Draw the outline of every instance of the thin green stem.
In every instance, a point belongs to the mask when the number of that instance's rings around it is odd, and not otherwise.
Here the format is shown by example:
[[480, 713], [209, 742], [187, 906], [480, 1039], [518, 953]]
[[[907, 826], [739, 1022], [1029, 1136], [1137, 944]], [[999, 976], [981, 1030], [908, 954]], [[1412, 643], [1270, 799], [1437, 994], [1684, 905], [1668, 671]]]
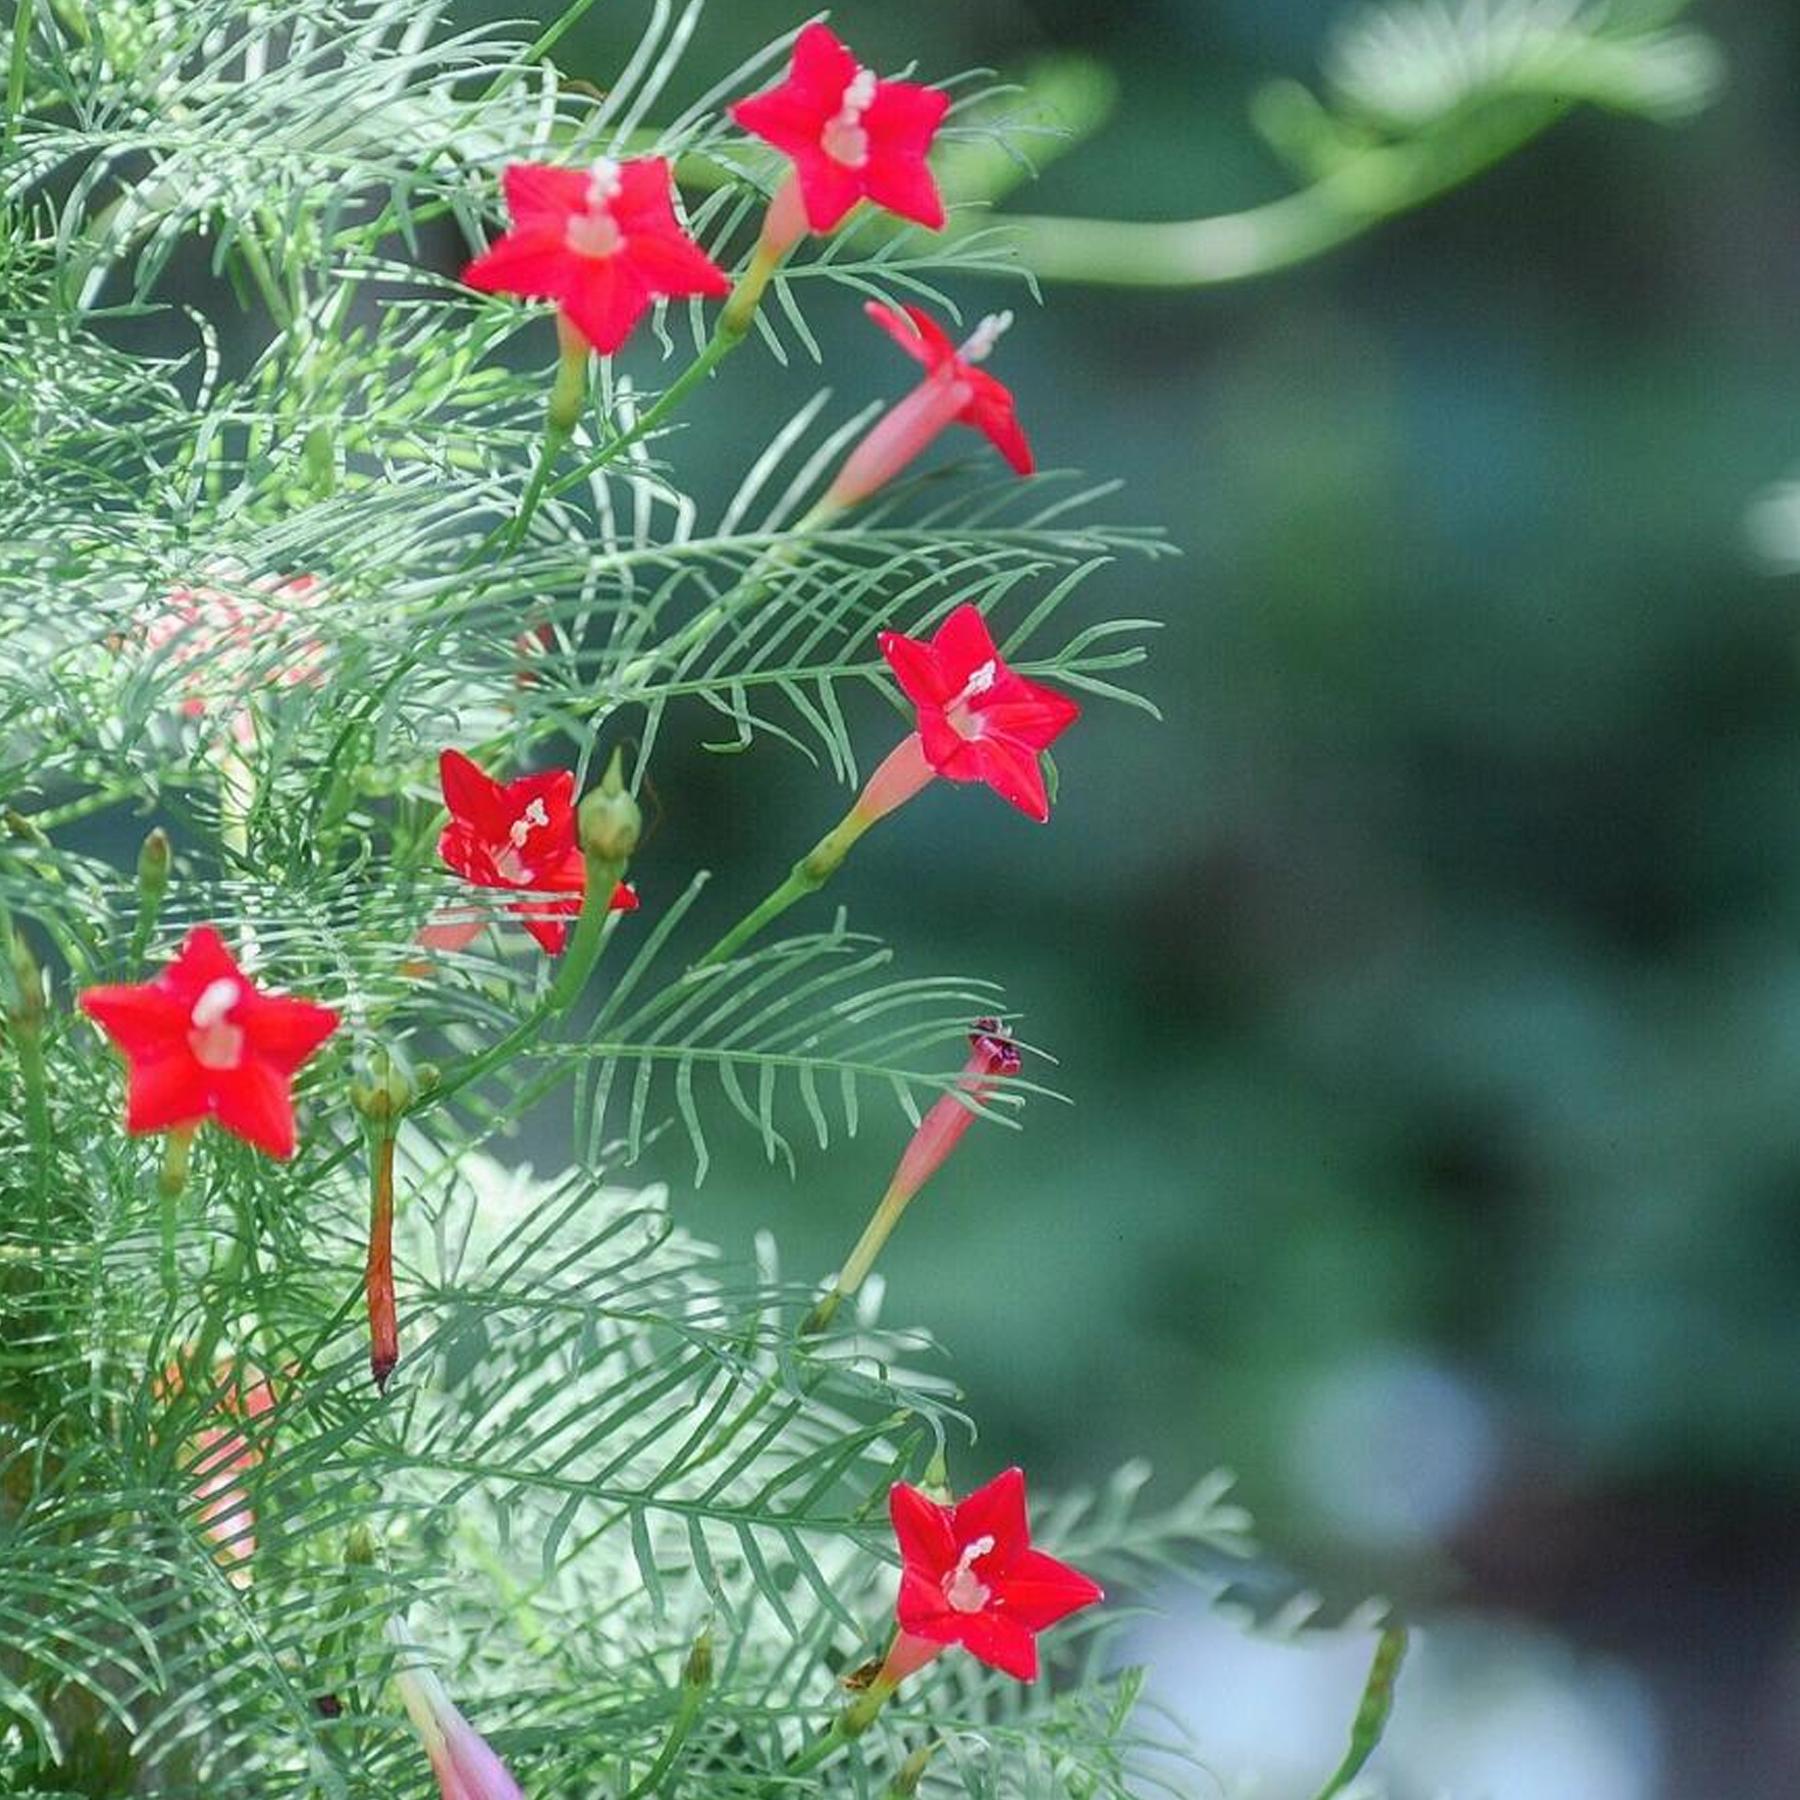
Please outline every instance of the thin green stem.
[[40, 1030], [34, 1025], [23, 1025], [14, 1031], [25, 1097], [27, 1132], [32, 1154], [32, 1190], [40, 1241], [47, 1257], [52, 1239], [50, 1205], [53, 1144], [47, 1080]]
[[623, 872], [622, 864], [590, 855], [585, 858], [585, 886], [582, 909], [557, 974], [543, 1003], [551, 1016], [567, 1010], [579, 996], [597, 962], [605, 940], [604, 935], [614, 893]]
[[6, 116], [3, 144], [10, 148], [19, 121], [23, 115], [28, 68], [29, 46], [34, 27], [35, 0], [16, 0], [7, 83]]
[[836, 870], [854, 844], [873, 822], [853, 808], [807, 855], [796, 864], [782, 883], [724, 934], [697, 961], [694, 967], [706, 967], [725, 962], [791, 907], [820, 889]]
[[582, 910], [551, 985], [537, 1005], [498, 1041], [445, 1072], [439, 1084], [418, 1102], [421, 1109], [441, 1103], [509, 1060], [539, 1035], [543, 1027], [573, 1004], [593, 971], [605, 942], [605, 925], [611, 910], [611, 898], [623, 871], [622, 865], [589, 856]]
[[643, 1800], [643, 1796], [662, 1790], [662, 1785], [677, 1763], [704, 1705], [705, 1690], [684, 1683], [668, 1735], [658, 1754], [643, 1776], [626, 1791], [620, 1800]]

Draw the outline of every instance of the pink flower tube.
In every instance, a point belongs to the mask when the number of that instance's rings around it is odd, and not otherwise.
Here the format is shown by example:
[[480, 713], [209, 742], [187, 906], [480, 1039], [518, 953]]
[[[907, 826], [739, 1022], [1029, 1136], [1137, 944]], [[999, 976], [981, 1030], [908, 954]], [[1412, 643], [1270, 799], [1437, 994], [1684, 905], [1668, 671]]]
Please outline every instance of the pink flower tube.
[[[523, 1792], [496, 1754], [460, 1713], [435, 1673], [419, 1666], [396, 1670], [394, 1683], [426, 1750], [443, 1800], [523, 1800]], [[388, 1633], [391, 1642], [404, 1642], [391, 1624]]]

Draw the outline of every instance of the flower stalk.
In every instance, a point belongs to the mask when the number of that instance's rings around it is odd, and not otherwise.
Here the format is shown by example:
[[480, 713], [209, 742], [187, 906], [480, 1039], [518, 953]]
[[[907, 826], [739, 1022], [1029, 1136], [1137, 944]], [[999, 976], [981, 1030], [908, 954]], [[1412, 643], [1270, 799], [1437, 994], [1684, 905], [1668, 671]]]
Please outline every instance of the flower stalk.
[[902, 742], [873, 773], [850, 811], [799, 860], [782, 883], [725, 933], [698, 961], [695, 967], [706, 967], [727, 961], [783, 913], [824, 886], [839, 869], [853, 847], [869, 829], [928, 784], [935, 774], [925, 759], [916, 733]]
[[137, 865], [138, 913], [127, 955], [128, 971], [135, 975], [140, 970], [161, 909], [172, 867], [172, 847], [167, 833], [158, 826], [147, 834], [140, 849]]
[[665, 1742], [643, 1776], [626, 1791], [621, 1800], [643, 1800], [644, 1796], [659, 1792], [678, 1761], [703, 1708], [713, 1677], [713, 1650], [710, 1630], [704, 1630], [696, 1640], [685, 1663], [675, 1714]]
[[978, 1115], [978, 1110], [1003, 1080], [1017, 1075], [1022, 1065], [1019, 1050], [995, 1018], [978, 1021], [970, 1036], [971, 1052], [953, 1090], [940, 1097], [924, 1116], [863, 1232], [827, 1294], [815, 1306], [800, 1326], [801, 1337], [816, 1335], [828, 1329], [843, 1302], [857, 1292], [913, 1198], [947, 1160]]
[[577, 811], [577, 838], [587, 873], [582, 908], [559, 969], [544, 1004], [551, 1015], [565, 1011], [579, 995], [597, 961], [604, 942], [604, 925], [613, 907], [613, 896], [641, 836], [641, 810], [623, 782], [623, 750], [616, 747], [601, 784], [583, 799]]
[[11, 966], [12, 1000], [5, 1015], [9, 1035], [16, 1051], [25, 1101], [27, 1133], [32, 1149], [32, 1191], [38, 1220], [39, 1242], [47, 1262], [52, 1241], [49, 1216], [53, 1143], [42, 1035], [47, 1013], [47, 1001], [41, 972], [15, 928], [5, 927]]

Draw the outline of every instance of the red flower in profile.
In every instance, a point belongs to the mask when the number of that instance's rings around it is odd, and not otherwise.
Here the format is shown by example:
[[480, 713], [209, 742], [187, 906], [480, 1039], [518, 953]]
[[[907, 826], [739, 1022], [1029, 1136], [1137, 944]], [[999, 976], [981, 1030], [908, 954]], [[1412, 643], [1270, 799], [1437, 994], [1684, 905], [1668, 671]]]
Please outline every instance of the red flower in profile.
[[768, 142], [792, 160], [808, 223], [815, 232], [829, 232], [864, 197], [895, 214], [935, 230], [945, 225], [945, 209], [926, 159], [950, 102], [945, 92], [915, 83], [882, 80], [862, 65], [826, 25], [813, 22], [796, 39], [788, 78], [775, 88], [732, 104], [729, 115], [744, 129]]
[[1104, 1599], [1102, 1590], [1086, 1576], [1030, 1545], [1023, 1472], [1012, 1467], [960, 1502], [943, 1506], [908, 1484], [897, 1483], [890, 1492], [890, 1513], [903, 1564], [897, 1611], [900, 1632], [884, 1666], [883, 1675], [897, 1681], [953, 1644], [961, 1644], [980, 1661], [1026, 1682], [1038, 1675], [1037, 1634], [1075, 1611]]
[[587, 171], [524, 163], [508, 165], [502, 177], [513, 228], [465, 268], [463, 279], [477, 289], [555, 302], [565, 319], [602, 355], [615, 353], [657, 297], [723, 296], [731, 283], [679, 224], [673, 209], [670, 166], [663, 158], [618, 161], [603, 159]]
[[864, 311], [927, 370], [924, 380], [875, 424], [846, 461], [821, 504], [830, 509], [847, 509], [891, 482], [952, 424], [964, 423], [984, 433], [1020, 475], [1030, 475], [1036, 464], [1018, 419], [1011, 390], [975, 365], [984, 360], [1012, 321], [1010, 312], [986, 317], [959, 350], [930, 316], [914, 306], [900, 311], [871, 301]]
[[[879, 647], [917, 711], [918, 736], [901, 747], [871, 782], [870, 789], [903, 757], [928, 771], [961, 782], [982, 782], [1037, 822], [1048, 821], [1049, 807], [1039, 754], [1079, 717], [1076, 702], [1017, 674], [1002, 660], [979, 610], [966, 603], [953, 610], [928, 643], [893, 631], [880, 633]], [[905, 770], [894, 770], [889, 778], [903, 782]]]
[[202, 926], [189, 933], [174, 961], [150, 984], [93, 987], [80, 994], [80, 1004], [125, 1055], [130, 1065], [126, 1130], [138, 1134], [193, 1127], [209, 1118], [271, 1156], [288, 1159], [296, 1147], [291, 1085], [294, 1075], [339, 1024], [337, 1012], [312, 1002], [263, 993], [245, 976], [212, 926]]
[[[501, 784], [459, 751], [445, 749], [440, 758], [441, 789], [452, 819], [440, 837], [440, 856], [451, 870], [476, 886], [568, 896], [561, 899], [521, 902], [507, 906], [546, 952], [559, 955], [567, 942], [567, 919], [579, 914], [586, 888], [586, 867], [577, 838], [573, 772], [565, 770], [548, 771]], [[459, 949], [471, 942], [487, 922], [486, 914], [474, 913], [428, 926], [421, 937], [431, 948]], [[612, 910], [631, 911], [639, 905], [635, 892], [621, 882], [612, 894]]]

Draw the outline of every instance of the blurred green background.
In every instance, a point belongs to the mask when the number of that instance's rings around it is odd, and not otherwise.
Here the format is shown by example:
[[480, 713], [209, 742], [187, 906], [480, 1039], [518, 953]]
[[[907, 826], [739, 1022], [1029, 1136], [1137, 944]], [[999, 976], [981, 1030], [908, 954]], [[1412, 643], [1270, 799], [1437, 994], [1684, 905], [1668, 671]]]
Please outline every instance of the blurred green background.
[[[1167, 526], [1183, 558], [1116, 569], [1083, 604], [1167, 620], [1146, 683], [1167, 721], [1098, 706], [1061, 751], [1062, 802], [1048, 831], [977, 794], [934, 790], [866, 840], [833, 894], [917, 970], [953, 968], [1004, 980], [1076, 1105], [974, 1133], [884, 1257], [892, 1316], [926, 1323], [951, 1349], [985, 1433], [962, 1478], [1020, 1459], [1042, 1480], [1081, 1481], [1144, 1453], [1169, 1487], [1228, 1462], [1273, 1554], [1346, 1600], [1379, 1588], [1432, 1625], [1382, 1767], [1397, 1800], [1775, 1799], [1800, 1787], [1800, 706], [1795, 590], [1754, 553], [1751, 504], [1800, 457], [1800, 9], [1766, 0], [1705, 0], [1691, 15], [1724, 43], [1732, 73], [1720, 103], [1677, 130], [1584, 112], [1478, 183], [1322, 262], [1243, 288], [1161, 295], [1053, 287], [1042, 310], [996, 284], [966, 283], [966, 303], [1022, 310], [996, 361], [1047, 464], [1125, 477], [1118, 515]], [[1231, 210], [1290, 185], [1247, 125], [1248, 96], [1273, 75], [1310, 77], [1335, 8], [1315, 1], [843, 0], [833, 21], [868, 62], [939, 73], [1081, 48], [1118, 74], [1117, 116], [1021, 200], [1031, 210], [1157, 219]], [[1263, 1748], [1267, 1796], [1310, 1793], [1335, 1757], [1365, 1653], [1271, 1651], [1209, 1626], [1193, 1606], [1151, 1638], [1168, 1698], [1194, 1717], [1227, 1791]], [[773, 743], [745, 758], [677, 757], [671, 736], [656, 773], [665, 818], [637, 873], [650, 905], [703, 862], [762, 890], [842, 807], [828, 780]], [[739, 1248], [770, 1226], [793, 1274], [825, 1273], [855, 1233], [905, 1134], [877, 1110], [856, 1145], [786, 1177], [742, 1150], [678, 1204], [690, 1224]], [[740, 358], [706, 424], [669, 447], [685, 481], [717, 494], [815, 377]], [[816, 313], [842, 405], [901, 393], [907, 373], [845, 301]], [[797, 20], [789, 0], [714, 6], [691, 65], [694, 84]], [[626, 1], [597, 7], [561, 60], [603, 88], [643, 16]]]

